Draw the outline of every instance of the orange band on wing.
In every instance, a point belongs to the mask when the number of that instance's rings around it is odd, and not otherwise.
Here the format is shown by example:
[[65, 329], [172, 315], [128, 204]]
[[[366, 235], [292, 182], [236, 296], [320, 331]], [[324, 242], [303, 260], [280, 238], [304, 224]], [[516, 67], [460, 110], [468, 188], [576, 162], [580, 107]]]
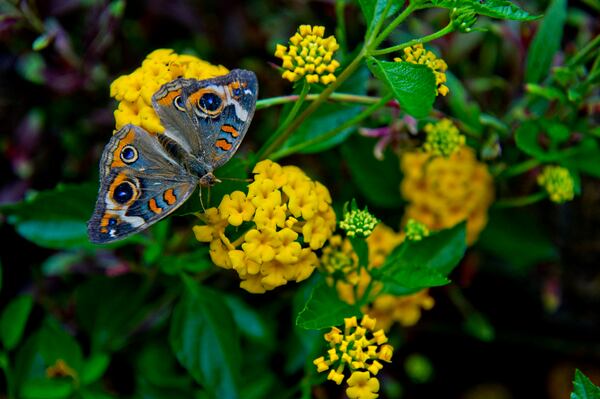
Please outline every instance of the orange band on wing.
[[158, 214], [162, 213], [162, 208], [160, 208], [157, 204], [155, 199], [153, 198], [149, 200], [148, 203], [150, 210], [156, 214]]
[[175, 98], [181, 94], [181, 90], [175, 90], [170, 92], [169, 92], [163, 97], [157, 100], [157, 101], [160, 105], [167, 106], [171, 104]]
[[119, 167], [123, 167], [127, 165], [122, 161], [120, 156], [122, 151], [125, 146], [131, 144], [135, 137], [135, 133], [134, 129], [130, 129], [124, 137], [120, 140], [118, 145], [116, 149], [113, 154], [113, 159], [111, 164], [111, 168]]
[[222, 131], [227, 133], [231, 134], [234, 138], [239, 136], [239, 133], [233, 126], [229, 125], [223, 125], [221, 128]]
[[223, 139], [220, 139], [215, 142], [216, 147], [217, 147], [225, 151], [227, 151], [231, 149], [232, 148], [232, 144]]
[[173, 205], [176, 201], [177, 199], [174, 193], [173, 189], [169, 189], [164, 192], [163, 197], [165, 201], [168, 205]]

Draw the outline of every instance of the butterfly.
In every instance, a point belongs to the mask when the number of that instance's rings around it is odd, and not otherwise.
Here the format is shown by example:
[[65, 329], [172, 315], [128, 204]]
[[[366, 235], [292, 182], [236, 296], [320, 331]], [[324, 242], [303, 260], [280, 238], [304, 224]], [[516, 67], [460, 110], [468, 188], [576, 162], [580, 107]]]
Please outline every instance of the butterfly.
[[100, 161], [100, 187], [94, 212], [88, 223], [88, 236], [92, 243], [107, 243], [125, 238], [148, 227], [170, 214], [186, 201], [198, 185], [211, 186], [219, 181], [212, 172], [227, 162], [236, 151], [245, 135], [254, 114], [258, 92], [258, 82], [254, 72], [239, 69], [222, 76], [204, 80], [178, 78], [165, 84], [152, 96], [152, 105], [165, 129], [163, 133], [152, 133], [136, 125], [126, 125], [114, 134], [104, 149]]

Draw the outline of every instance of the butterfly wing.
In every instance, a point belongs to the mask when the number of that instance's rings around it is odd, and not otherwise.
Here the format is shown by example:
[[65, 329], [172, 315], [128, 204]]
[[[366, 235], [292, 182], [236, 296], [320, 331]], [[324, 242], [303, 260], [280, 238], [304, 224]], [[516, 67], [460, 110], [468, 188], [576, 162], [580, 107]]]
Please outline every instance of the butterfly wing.
[[91, 243], [106, 243], [124, 238], [153, 224], [178, 208], [193, 192], [199, 179], [185, 170], [165, 149], [160, 142], [158, 136], [134, 125], [127, 125], [117, 132], [105, 147], [100, 163], [100, 187], [95, 210], [88, 224], [88, 233]]
[[153, 105], [167, 131], [165, 133], [178, 142], [206, 167], [206, 173], [211, 172], [228, 161], [238, 148], [247, 131], [255, 110], [258, 93], [258, 84], [256, 76], [253, 72], [244, 70], [234, 70], [226, 75], [206, 80], [181, 79], [165, 84], [153, 97]]

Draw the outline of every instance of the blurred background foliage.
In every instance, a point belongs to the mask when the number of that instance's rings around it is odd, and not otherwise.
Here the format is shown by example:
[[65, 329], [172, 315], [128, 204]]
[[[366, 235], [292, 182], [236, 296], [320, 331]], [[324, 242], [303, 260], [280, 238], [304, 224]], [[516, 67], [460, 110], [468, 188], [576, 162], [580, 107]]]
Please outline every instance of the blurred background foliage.
[[[158, 224], [140, 239], [145, 244], [94, 248], [76, 221], [89, 218], [96, 195], [99, 157], [114, 128], [114, 102], [109, 97], [110, 81], [137, 68], [146, 55], [157, 48], [171, 48], [229, 68], [249, 68], [258, 74], [261, 99], [290, 93], [290, 83], [280, 78], [273, 53], [276, 43], [284, 43], [301, 23], [321, 24], [333, 35], [336, 25], [334, 1], [204, 1], [178, 0], [122, 1], [81, 0], [1, 1], [0, 6], [0, 114], [2, 121], [0, 178], [2, 287], [0, 293], [2, 306], [0, 367], [9, 371], [0, 382], [0, 393], [15, 396], [6, 382], [12, 380], [24, 397], [69, 397], [76, 377], [77, 395], [85, 398], [124, 397], [149, 398], [204, 397], [193, 378], [177, 361], [168, 343], [170, 317], [194, 324], [196, 309], [207, 309], [202, 321], [216, 319], [240, 337], [206, 326], [205, 333], [231, 340], [236, 358], [213, 353], [216, 366], [241, 370], [245, 397], [296, 397], [312, 335], [289, 333], [309, 283], [254, 296], [237, 288], [238, 281], [227, 273], [215, 274], [205, 246], [194, 241], [188, 217], [174, 217]], [[452, 276], [454, 284], [432, 290], [437, 305], [413, 328], [395, 328], [395, 358], [384, 379], [382, 397], [516, 398], [527, 397], [567, 398], [575, 366], [598, 384], [600, 377], [600, 195], [598, 151], [595, 147], [566, 161], [582, 173], [578, 198], [560, 207], [548, 201], [521, 208], [491, 208], [487, 227]], [[533, 39], [545, 20], [527, 22], [479, 20], [485, 31], [450, 35], [433, 43], [449, 66], [450, 95], [436, 106], [461, 120], [464, 128], [477, 132], [482, 157], [489, 155], [492, 173], [497, 177], [529, 155], [536, 159], [551, 158], [538, 143], [520, 141], [517, 129], [544, 129], [558, 117], [572, 133], [580, 126], [597, 126], [600, 119], [598, 80], [580, 80], [575, 66], [555, 73], [555, 90], [542, 85], [548, 74], [543, 67], [529, 66], [533, 49], [556, 43], [556, 55], [546, 63], [561, 64], [600, 33], [600, 3], [596, 0], [570, 1], [562, 22], [549, 25], [536, 47]], [[330, 189], [336, 209], [354, 196], [389, 225], [398, 228], [402, 215], [399, 160], [388, 149], [382, 162], [373, 156], [375, 140], [355, 135], [356, 129], [347, 130], [344, 143], [317, 153], [288, 156], [282, 163], [298, 165]], [[237, 158], [256, 152], [278, 125], [281, 106], [258, 111]], [[420, 12], [392, 36], [393, 43], [432, 33], [446, 23], [448, 14], [437, 9]], [[327, 105], [305, 124], [289, 144], [321, 129], [325, 132], [356, 113], [356, 108]], [[182, 287], [174, 282], [181, 270], [207, 277], [206, 284], [198, 288], [195, 308], [173, 307]], [[347, 40], [342, 45], [342, 59], [362, 40], [365, 27], [358, 3], [346, 1]], [[537, 175], [529, 172], [498, 181], [497, 197], [513, 197], [530, 193]], [[367, 94], [378, 90], [365, 67], [341, 91]], [[548, 2], [528, 0], [519, 5], [534, 14], [552, 15]], [[46, 379], [44, 362], [57, 357], [56, 350], [68, 366], [53, 364], [61, 379]], [[213, 300], [233, 310], [233, 318], [202, 305]], [[577, 142], [600, 135], [598, 128], [567, 137]], [[366, 125], [374, 127], [387, 123], [387, 114], [376, 114]], [[521, 124], [533, 111], [541, 116], [534, 126]], [[315, 390], [315, 397], [327, 397], [330, 386], [326, 384]], [[583, 102], [543, 102], [564, 95]], [[25, 198], [34, 198], [25, 206], [13, 206]], [[234, 378], [208, 369], [217, 378]], [[212, 289], [229, 292], [225, 300]]]

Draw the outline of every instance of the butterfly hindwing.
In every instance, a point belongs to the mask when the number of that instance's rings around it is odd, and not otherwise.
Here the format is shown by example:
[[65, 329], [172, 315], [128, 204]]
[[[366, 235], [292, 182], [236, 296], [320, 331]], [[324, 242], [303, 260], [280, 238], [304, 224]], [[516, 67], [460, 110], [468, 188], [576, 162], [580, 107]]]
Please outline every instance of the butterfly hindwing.
[[146, 228], [177, 209], [189, 196], [194, 190], [198, 181], [197, 177], [190, 174], [171, 157], [161, 145], [156, 135], [152, 134], [137, 126], [127, 125], [114, 135], [106, 146], [100, 162], [100, 188], [94, 213], [88, 224], [88, 235], [93, 243], [105, 243], [120, 239]]

